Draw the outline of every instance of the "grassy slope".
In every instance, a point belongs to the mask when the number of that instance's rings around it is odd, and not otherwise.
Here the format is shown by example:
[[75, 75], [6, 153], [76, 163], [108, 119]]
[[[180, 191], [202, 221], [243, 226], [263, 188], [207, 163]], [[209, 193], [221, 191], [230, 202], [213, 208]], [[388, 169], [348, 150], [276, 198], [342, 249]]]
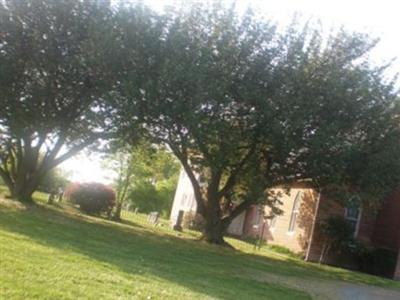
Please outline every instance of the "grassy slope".
[[[0, 289], [3, 299], [74, 299], [78, 298], [93, 299], [126, 299], [130, 298], [149, 299], [308, 299], [308, 296], [303, 293], [276, 286], [259, 283], [249, 279], [240, 277], [240, 268], [255, 263], [242, 261], [238, 255], [207, 246], [194, 241], [180, 239], [156, 230], [141, 228], [139, 224], [117, 225], [104, 221], [48, 210], [41, 207], [31, 207], [26, 209], [1, 208], [0, 219], [0, 251], [1, 255], [0, 270]], [[238, 262], [240, 267], [236, 268]]]
[[4, 201], [0, 206], [0, 297], [6, 299], [30, 299], [34, 298], [49, 299], [174, 299], [309, 299], [308, 295], [300, 292], [251, 280], [252, 272], [271, 272], [282, 275], [321, 278], [332, 278], [383, 285], [397, 285], [392, 281], [327, 267], [321, 267], [269, 251], [261, 251], [254, 255], [252, 246], [246, 243], [234, 240], [229, 240], [239, 251], [221, 249], [194, 241], [196, 234], [187, 233], [179, 237], [165, 225], [155, 228], [146, 225], [145, 217], [140, 215], [125, 214], [124, 225], [81, 215], [70, 208], [54, 208], [44, 205], [25, 207], [15, 207]]

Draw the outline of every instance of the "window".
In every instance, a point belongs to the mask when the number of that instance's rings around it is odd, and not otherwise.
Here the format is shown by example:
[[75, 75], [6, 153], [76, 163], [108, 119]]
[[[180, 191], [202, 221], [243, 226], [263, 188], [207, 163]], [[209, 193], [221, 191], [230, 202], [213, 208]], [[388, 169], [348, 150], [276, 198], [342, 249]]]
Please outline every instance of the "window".
[[361, 207], [357, 205], [353, 205], [345, 208], [345, 219], [347, 220], [351, 227], [354, 238], [357, 235], [358, 231], [359, 224], [361, 217]]
[[186, 202], [187, 196], [186, 194], [183, 194], [181, 200], [181, 207], [182, 207], [186, 206]]
[[301, 194], [302, 193], [298, 192], [295, 198], [293, 205], [290, 221], [289, 225], [288, 232], [293, 232], [295, 231], [296, 223], [299, 212], [301, 200]]

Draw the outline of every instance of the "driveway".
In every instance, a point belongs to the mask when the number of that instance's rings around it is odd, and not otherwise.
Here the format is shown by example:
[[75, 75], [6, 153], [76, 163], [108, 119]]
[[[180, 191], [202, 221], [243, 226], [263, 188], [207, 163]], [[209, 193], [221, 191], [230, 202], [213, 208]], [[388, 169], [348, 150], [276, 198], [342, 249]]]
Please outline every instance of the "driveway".
[[322, 300], [400, 300], [400, 290], [394, 289], [384, 288], [361, 284], [348, 283], [340, 281], [326, 280], [319, 280], [286, 276], [282, 276], [270, 273], [262, 272], [257, 272], [257, 276], [252, 276], [255, 280], [269, 283], [276, 284], [303, 291], [311, 295], [313, 299]]

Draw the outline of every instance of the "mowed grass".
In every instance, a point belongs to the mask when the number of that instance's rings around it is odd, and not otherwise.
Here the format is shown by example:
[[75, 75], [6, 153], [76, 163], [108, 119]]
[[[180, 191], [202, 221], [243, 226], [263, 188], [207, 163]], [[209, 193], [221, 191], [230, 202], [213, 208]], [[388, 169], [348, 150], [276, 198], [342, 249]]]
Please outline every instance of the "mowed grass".
[[0, 287], [2, 299], [156, 299], [310, 299], [304, 293], [273, 285], [258, 282], [241, 276], [240, 268], [246, 266], [240, 256], [190, 240], [186, 240], [166, 234], [162, 230], [142, 228], [140, 224], [117, 225], [107, 221], [84, 217], [74, 213], [67, 213], [38, 206], [25, 208], [1, 208], [0, 219], [0, 251], [1, 255], [0, 276]]
[[172, 231], [164, 221], [157, 227], [150, 226], [143, 215], [124, 213], [124, 220], [122, 224], [83, 215], [68, 205], [58, 206], [50, 206], [43, 204], [25, 206], [2, 200], [0, 204], [0, 299], [7, 299], [310, 299], [309, 295], [286, 287], [255, 280], [255, 274], [271, 273], [285, 276], [338, 279], [388, 286], [396, 286], [395, 282], [379, 278], [333, 268], [304, 263], [300, 260], [267, 250], [254, 252], [252, 245], [233, 239], [228, 240], [238, 250], [224, 249], [197, 241], [198, 234], [193, 232], [180, 234]]

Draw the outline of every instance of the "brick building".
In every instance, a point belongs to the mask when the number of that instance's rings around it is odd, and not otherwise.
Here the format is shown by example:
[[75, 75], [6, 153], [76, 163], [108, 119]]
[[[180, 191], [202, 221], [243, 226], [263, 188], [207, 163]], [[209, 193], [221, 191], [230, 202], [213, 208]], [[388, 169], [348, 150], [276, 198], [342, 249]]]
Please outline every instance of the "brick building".
[[[319, 227], [325, 218], [334, 215], [340, 215], [346, 218], [353, 230], [355, 238], [364, 244], [374, 249], [374, 256], [370, 257], [367, 263], [371, 265], [367, 272], [379, 275], [400, 279], [400, 189], [387, 198], [378, 212], [369, 210], [364, 207], [344, 207], [321, 194], [316, 192], [305, 183], [298, 183], [291, 188], [289, 194], [283, 193], [281, 197], [283, 214], [275, 217], [271, 220], [264, 221], [263, 215], [267, 213], [267, 208], [259, 205], [254, 205], [236, 218], [228, 228], [228, 234], [243, 238], [251, 237], [260, 238], [260, 236], [269, 243], [286, 247], [295, 252], [303, 254], [305, 260], [315, 262], [319, 261], [324, 242], [324, 237]], [[190, 180], [185, 173], [181, 172], [175, 196], [170, 218], [172, 226], [176, 223], [180, 211], [192, 214], [196, 212], [197, 206]], [[337, 255], [329, 255], [325, 261], [326, 263], [356, 269], [356, 264], [348, 257]]]

